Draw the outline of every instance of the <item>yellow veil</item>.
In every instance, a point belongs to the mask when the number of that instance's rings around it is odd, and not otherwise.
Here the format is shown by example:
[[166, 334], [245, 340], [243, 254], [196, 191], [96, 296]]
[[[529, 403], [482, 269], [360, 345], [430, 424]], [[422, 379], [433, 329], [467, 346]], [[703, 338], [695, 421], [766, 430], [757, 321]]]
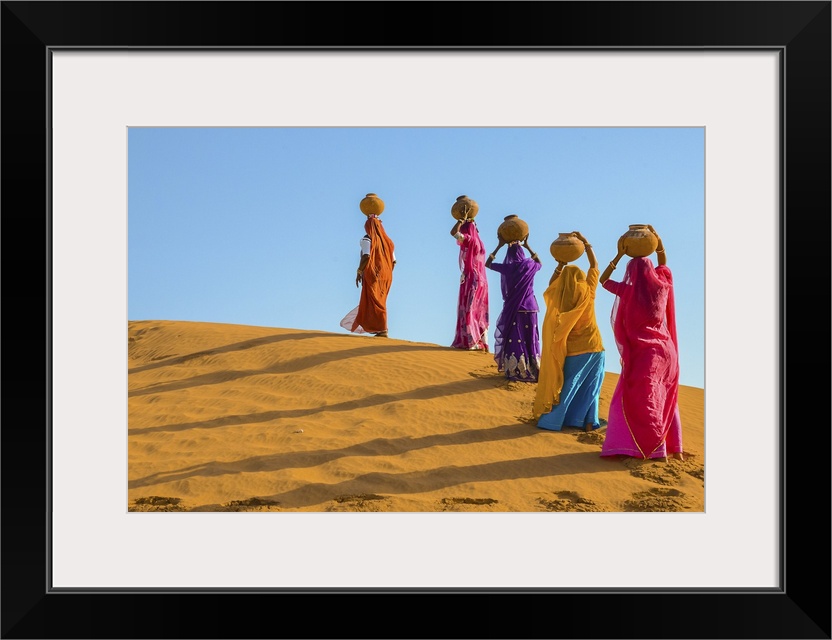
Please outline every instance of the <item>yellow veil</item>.
[[592, 316], [583, 319], [586, 310], [592, 301], [585, 274], [580, 268], [574, 265], [566, 265], [561, 274], [543, 293], [546, 309], [541, 332], [541, 361], [533, 411], [535, 419], [548, 412], [560, 402], [560, 395], [564, 381], [563, 373], [564, 361], [567, 354], [567, 339], [574, 328], [582, 328], [578, 323], [586, 324], [592, 321]]

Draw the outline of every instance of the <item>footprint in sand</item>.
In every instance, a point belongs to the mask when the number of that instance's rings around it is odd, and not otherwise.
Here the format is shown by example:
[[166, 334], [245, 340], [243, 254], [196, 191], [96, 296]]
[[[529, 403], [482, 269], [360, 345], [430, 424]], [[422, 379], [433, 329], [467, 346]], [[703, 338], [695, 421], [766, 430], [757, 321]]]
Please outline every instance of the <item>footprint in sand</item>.
[[229, 501], [221, 505], [228, 511], [246, 512], [253, 511], [279, 511], [279, 502], [277, 501], [254, 497], [246, 499]]
[[[498, 511], [497, 506], [499, 503], [496, 499], [484, 498], [454, 497], [452, 498], [443, 498], [438, 502], [441, 506], [440, 511], [460, 512], [469, 511], [476, 511], [478, 512], [491, 510]], [[485, 508], [484, 510], [483, 507], [493, 507], [493, 509]]]
[[631, 476], [642, 478], [663, 485], [677, 485], [684, 472], [704, 482], [704, 466], [698, 462], [695, 455], [685, 452], [683, 462], [672, 458], [668, 459], [643, 460], [632, 458], [626, 458], [621, 462], [629, 468]]
[[529, 382], [517, 381], [511, 380], [507, 380], [503, 377], [498, 379], [500, 383], [498, 386], [503, 386], [506, 390], [514, 392], [523, 391], [527, 391], [531, 388]]
[[349, 494], [337, 496], [334, 499], [335, 504], [331, 505], [324, 510], [328, 512], [384, 512], [389, 510], [389, 500], [384, 496], [373, 494]]
[[601, 429], [600, 429], [589, 432], [580, 431], [576, 433], [576, 438], [580, 443], [584, 444], [602, 446], [605, 439], [605, 432], [601, 432]]
[[703, 465], [698, 465], [689, 469], [685, 469], [685, 472], [694, 477], [700, 480], [704, 481], [705, 471]]
[[179, 512], [186, 511], [180, 498], [163, 496], [148, 496], [135, 499], [133, 505], [128, 507], [128, 512]]
[[571, 491], [561, 491], [556, 493], [556, 499], [552, 500], [541, 498], [538, 501], [545, 511], [554, 512], [601, 512], [606, 511], [593, 501], [582, 497], [578, 493]]
[[675, 464], [662, 460], [642, 460], [634, 458], [626, 458], [621, 462], [630, 470], [630, 474], [634, 477], [641, 478], [657, 484], [672, 486], [678, 483], [682, 476], [682, 471], [680, 467]]
[[468, 372], [468, 375], [477, 379], [486, 379], [495, 383], [495, 387], [502, 383], [502, 379], [498, 377], [498, 373], [495, 366], [491, 366], [481, 369]]
[[633, 494], [631, 499], [624, 502], [623, 510], [627, 512], [675, 512], [692, 510], [693, 504], [686, 494], [676, 489], [668, 488], [655, 488], [648, 491]]
[[697, 460], [697, 456], [689, 453], [685, 452], [684, 457], [685, 457], [684, 461], [673, 461], [673, 463], [679, 466], [686, 473], [700, 480], [704, 481], [705, 472], [704, 465]]
[[607, 419], [599, 418], [600, 428], [587, 432], [583, 428], [575, 427], [564, 427], [564, 430], [568, 432], [579, 442], [583, 444], [602, 446], [606, 436]]

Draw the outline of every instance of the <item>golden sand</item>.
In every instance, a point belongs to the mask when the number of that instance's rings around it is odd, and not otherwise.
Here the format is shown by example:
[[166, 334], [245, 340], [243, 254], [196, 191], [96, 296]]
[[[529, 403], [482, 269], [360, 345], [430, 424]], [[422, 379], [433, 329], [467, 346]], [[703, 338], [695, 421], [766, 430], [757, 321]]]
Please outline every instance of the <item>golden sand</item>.
[[[162, 320], [129, 322], [128, 508], [133, 511], [443, 512], [650, 511], [704, 512], [704, 389], [680, 386], [685, 461], [604, 460], [599, 456], [605, 428], [587, 434], [575, 428], [553, 433], [536, 428], [531, 415], [535, 384], [510, 382], [498, 373], [492, 354], [404, 340], [294, 329]], [[605, 421], [617, 374], [607, 373], [602, 387], [600, 415]]]

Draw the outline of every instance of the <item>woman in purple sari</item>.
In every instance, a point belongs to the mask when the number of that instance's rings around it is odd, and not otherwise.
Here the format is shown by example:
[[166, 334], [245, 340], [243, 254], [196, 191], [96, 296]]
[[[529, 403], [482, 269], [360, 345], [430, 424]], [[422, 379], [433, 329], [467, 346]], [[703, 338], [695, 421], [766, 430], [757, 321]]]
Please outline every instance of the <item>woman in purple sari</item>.
[[[501, 274], [501, 290], [504, 303], [495, 328], [494, 354], [498, 369], [510, 380], [537, 382], [541, 351], [539, 338], [538, 319], [539, 307], [533, 291], [534, 278], [542, 266], [537, 254], [528, 246], [528, 233], [521, 242], [509, 242], [504, 263], [494, 262], [497, 252], [506, 242], [498, 235], [499, 246], [488, 256], [485, 266]], [[524, 248], [530, 252], [530, 258], [525, 255]]]
[[484, 259], [485, 255], [485, 248], [473, 219], [464, 218], [457, 221], [450, 232], [459, 246], [459, 265], [461, 273], [458, 301], [456, 331], [451, 347], [463, 349], [488, 351], [487, 337], [489, 320], [488, 309], [488, 290]]

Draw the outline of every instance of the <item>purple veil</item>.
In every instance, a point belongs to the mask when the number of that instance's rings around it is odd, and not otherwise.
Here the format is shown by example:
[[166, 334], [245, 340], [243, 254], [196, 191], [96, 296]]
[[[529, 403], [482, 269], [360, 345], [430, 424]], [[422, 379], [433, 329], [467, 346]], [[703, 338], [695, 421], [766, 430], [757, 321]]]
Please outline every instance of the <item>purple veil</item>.
[[[492, 263], [492, 269], [501, 272], [501, 290], [504, 302], [502, 310], [496, 324], [494, 352], [496, 362], [500, 365], [503, 361], [508, 335], [520, 312], [538, 312], [539, 308], [534, 295], [534, 278], [541, 267], [540, 263], [527, 256], [519, 243], [509, 245], [504, 263]], [[531, 358], [540, 356], [539, 342], [536, 338], [537, 334], [536, 329], [532, 334], [531, 344], [524, 345], [524, 349]]]

